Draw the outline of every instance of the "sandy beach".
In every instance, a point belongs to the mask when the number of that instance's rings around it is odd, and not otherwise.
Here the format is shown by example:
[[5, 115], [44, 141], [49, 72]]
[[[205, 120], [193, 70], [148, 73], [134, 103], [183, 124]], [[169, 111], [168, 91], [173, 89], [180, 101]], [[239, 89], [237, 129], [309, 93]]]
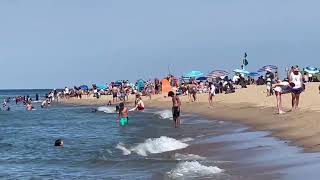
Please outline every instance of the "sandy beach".
[[[214, 107], [210, 108], [208, 105], [207, 94], [198, 94], [198, 98], [197, 102], [189, 102], [187, 96], [182, 97], [182, 113], [192, 113], [214, 119], [237, 122], [247, 125], [255, 130], [271, 131], [273, 136], [289, 141], [290, 144], [302, 147], [308, 152], [320, 151], [320, 124], [319, 120], [320, 112], [320, 103], [319, 99], [320, 95], [318, 89], [319, 83], [310, 83], [306, 85], [306, 91], [301, 94], [300, 107], [298, 110], [291, 112], [291, 94], [287, 94], [283, 95], [283, 106], [287, 113], [282, 115], [276, 114], [275, 106], [276, 100], [274, 96], [266, 97], [265, 86], [250, 86], [246, 89], [238, 89], [236, 93], [232, 94], [218, 94], [214, 100]], [[89, 97], [81, 99], [69, 99], [60, 102], [63, 103], [81, 105], [105, 105], [111, 98], [111, 96], [104, 96], [99, 99]], [[163, 95], [157, 95], [152, 97], [152, 101], [145, 97], [144, 100], [147, 108], [156, 108], [171, 109], [171, 99], [163, 97]], [[129, 102], [132, 102], [133, 97], [130, 97]]]

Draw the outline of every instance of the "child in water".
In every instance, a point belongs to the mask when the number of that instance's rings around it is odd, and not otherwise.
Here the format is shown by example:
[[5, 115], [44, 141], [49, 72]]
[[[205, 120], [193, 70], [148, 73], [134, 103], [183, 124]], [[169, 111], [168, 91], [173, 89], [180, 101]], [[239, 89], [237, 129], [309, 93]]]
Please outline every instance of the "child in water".
[[124, 126], [128, 124], [128, 108], [124, 106], [124, 103], [120, 103], [119, 106], [119, 122], [120, 126]]

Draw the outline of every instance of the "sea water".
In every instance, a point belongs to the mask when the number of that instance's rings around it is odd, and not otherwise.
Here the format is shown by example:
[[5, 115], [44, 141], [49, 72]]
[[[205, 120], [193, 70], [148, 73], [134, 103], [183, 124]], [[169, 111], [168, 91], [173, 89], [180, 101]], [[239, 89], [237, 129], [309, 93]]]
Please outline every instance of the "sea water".
[[[210, 120], [192, 115], [182, 115], [182, 126], [177, 129], [173, 128], [171, 110], [162, 110], [148, 109], [144, 112], [130, 112], [129, 117], [129, 125], [122, 127], [118, 125], [117, 116], [114, 112], [115, 107], [105, 106], [86, 106], [64, 105], [56, 103], [45, 109], [40, 108], [40, 103], [34, 103], [35, 111], [26, 111], [22, 104], [15, 105], [15, 102], [10, 102], [11, 111], [0, 111], [0, 179], [222, 179], [277, 179], [289, 177], [293, 172], [287, 171], [292, 163], [296, 165], [299, 158], [311, 163], [318, 154], [308, 155], [300, 154], [300, 149], [288, 146], [283, 142], [270, 137], [268, 132], [249, 132], [246, 127], [216, 120]], [[43, 97], [47, 90], [16, 90], [14, 91], [0, 91], [0, 100], [8, 96], [27, 95], [33, 96], [37, 93]], [[63, 139], [65, 147], [54, 147], [55, 139]], [[91, 111], [95, 108], [99, 111]]]

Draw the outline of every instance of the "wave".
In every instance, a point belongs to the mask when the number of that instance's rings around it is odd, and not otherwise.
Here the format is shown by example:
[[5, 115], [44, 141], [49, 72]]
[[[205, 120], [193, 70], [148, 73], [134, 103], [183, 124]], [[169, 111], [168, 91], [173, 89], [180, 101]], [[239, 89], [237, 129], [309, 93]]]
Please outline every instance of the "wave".
[[170, 178], [176, 179], [183, 178], [194, 179], [198, 177], [209, 176], [216, 174], [222, 173], [224, 170], [219, 168], [215, 166], [205, 166], [196, 161], [192, 161], [190, 162], [183, 162], [178, 164], [175, 169], [174, 169], [167, 173]]
[[199, 156], [200, 155], [188, 154], [181, 154], [177, 153], [174, 155], [174, 159], [180, 161], [187, 161], [200, 160], [204, 160], [207, 158], [203, 157]]
[[116, 112], [114, 107], [100, 106], [102, 107], [98, 107], [97, 110], [97, 111], [101, 112], [110, 113], [115, 113]]
[[164, 136], [159, 137], [161, 138], [150, 138], [146, 140], [146, 141], [128, 149], [121, 143], [120, 143], [115, 147], [118, 149], [122, 150], [124, 155], [130, 155], [132, 151], [141, 156], [148, 156], [148, 154], [157, 154], [165, 152], [174, 151], [174, 150], [183, 149], [189, 146], [189, 145], [173, 138], [168, 137]]
[[180, 141], [184, 143], [189, 142], [195, 140], [192, 138], [184, 138], [180, 140]]
[[122, 150], [124, 156], [125, 154], [126, 156], [131, 154], [131, 150], [127, 149], [124, 145], [123, 143], [118, 143], [120, 144], [117, 144], [116, 148], [120, 150]]
[[172, 120], [173, 119], [172, 112], [171, 110], [162, 110], [164, 111], [159, 111], [155, 113], [155, 114], [159, 115], [161, 119], [171, 119]]

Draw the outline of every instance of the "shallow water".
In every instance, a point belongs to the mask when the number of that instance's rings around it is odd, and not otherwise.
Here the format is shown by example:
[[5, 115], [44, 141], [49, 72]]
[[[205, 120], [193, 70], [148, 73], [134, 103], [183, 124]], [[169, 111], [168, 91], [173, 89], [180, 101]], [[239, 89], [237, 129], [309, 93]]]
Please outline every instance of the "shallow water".
[[[24, 110], [23, 105], [15, 105], [11, 103], [11, 112], [0, 112], [1, 129], [0, 134], [0, 179], [7, 179], [222, 179], [299, 179], [303, 177], [309, 179], [317, 179], [319, 154], [306, 154], [299, 148], [288, 146], [286, 142], [270, 137], [268, 132], [250, 132], [246, 127], [222, 121], [209, 120], [196, 116], [184, 114], [182, 127], [178, 129], [172, 128], [171, 111], [167, 110], [147, 110], [142, 113], [130, 113], [129, 125], [125, 127], [119, 127], [116, 121], [117, 115], [113, 113], [114, 107], [99, 107], [53, 105], [47, 109], [38, 108], [40, 104], [35, 104], [37, 110], [28, 112]], [[57, 138], [62, 138], [65, 143], [65, 148], [57, 148], [52, 145]], [[6, 91], [0, 91], [0, 97], [13, 95]], [[14, 95], [18, 94], [25, 95], [25, 91], [15, 91]], [[92, 113], [93, 108], [98, 108], [98, 112]], [[31, 94], [36, 94], [32, 91], [27, 92]]]

